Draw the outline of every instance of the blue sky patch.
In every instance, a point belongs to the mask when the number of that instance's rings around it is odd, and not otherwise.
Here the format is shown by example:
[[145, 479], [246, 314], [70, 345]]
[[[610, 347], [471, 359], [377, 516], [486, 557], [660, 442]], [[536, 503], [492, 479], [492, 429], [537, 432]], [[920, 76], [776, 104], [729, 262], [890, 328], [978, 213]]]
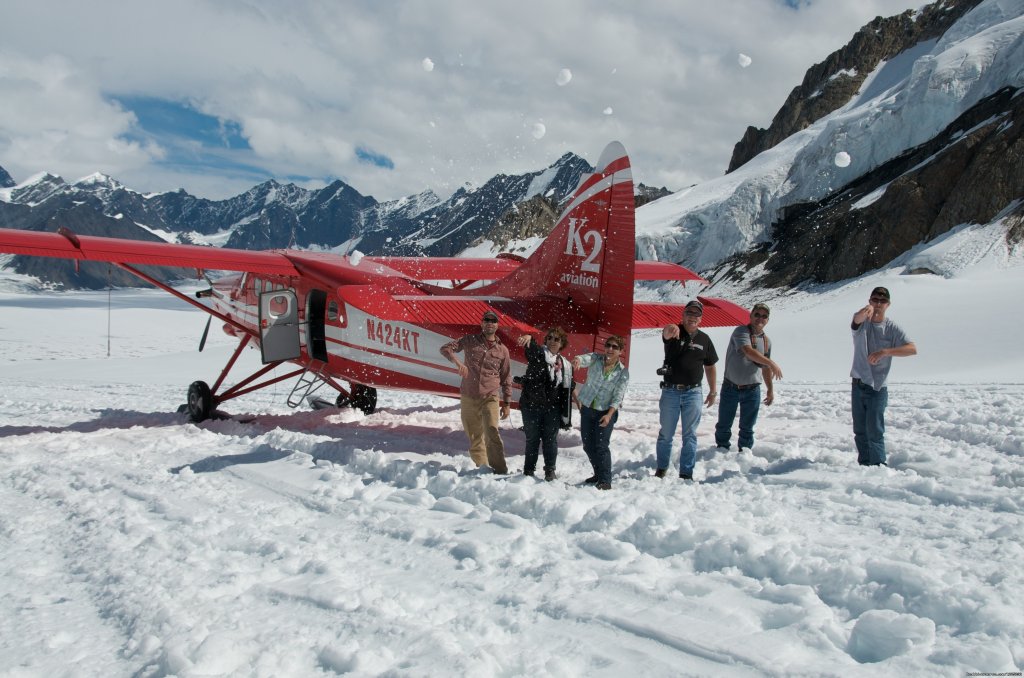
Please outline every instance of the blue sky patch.
[[241, 127], [234, 121], [224, 121], [201, 112], [188, 103], [152, 97], [128, 96], [129, 97], [110, 97], [123, 108], [134, 113], [143, 132], [158, 138], [167, 136], [183, 138], [206, 145], [234, 150], [251, 148], [246, 140], [241, 134]]
[[226, 175], [250, 181], [254, 184], [273, 178], [273, 174], [255, 163], [256, 158], [238, 123], [231, 120], [223, 120], [201, 112], [188, 102], [141, 96], [113, 96], [109, 98], [125, 110], [133, 112], [138, 121], [136, 127], [124, 137], [129, 140], [160, 145], [166, 155], [156, 163], [170, 169], [187, 173], [209, 175]]
[[357, 147], [354, 152], [361, 163], [370, 164], [387, 169], [394, 169], [394, 162], [387, 156], [373, 151], [364, 147]]

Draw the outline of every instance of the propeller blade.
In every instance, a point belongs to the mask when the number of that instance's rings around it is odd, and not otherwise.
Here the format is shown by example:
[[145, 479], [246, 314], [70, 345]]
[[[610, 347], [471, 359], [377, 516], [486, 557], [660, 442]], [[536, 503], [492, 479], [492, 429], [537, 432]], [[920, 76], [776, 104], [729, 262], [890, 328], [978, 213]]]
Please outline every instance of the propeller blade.
[[212, 316], [208, 316], [206, 325], [202, 334], [201, 340], [199, 346], [199, 352], [202, 352], [205, 346], [212, 319]]

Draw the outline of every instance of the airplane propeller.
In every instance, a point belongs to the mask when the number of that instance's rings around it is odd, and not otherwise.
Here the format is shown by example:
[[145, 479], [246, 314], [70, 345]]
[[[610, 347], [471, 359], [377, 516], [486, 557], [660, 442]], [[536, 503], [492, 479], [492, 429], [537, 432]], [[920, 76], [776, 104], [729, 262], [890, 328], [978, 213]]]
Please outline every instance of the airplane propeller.
[[[200, 290], [196, 292], [196, 298], [201, 299], [201, 298], [213, 296], [213, 284], [207, 275], [205, 271], [201, 272], [203, 277], [211, 286], [205, 290]], [[211, 315], [207, 317], [207, 321], [201, 338], [198, 350], [202, 352], [204, 349], [213, 316]]]
[[206, 324], [203, 332], [201, 338], [199, 345], [199, 352], [203, 351], [207, 340], [208, 334], [213, 316], [208, 316]]

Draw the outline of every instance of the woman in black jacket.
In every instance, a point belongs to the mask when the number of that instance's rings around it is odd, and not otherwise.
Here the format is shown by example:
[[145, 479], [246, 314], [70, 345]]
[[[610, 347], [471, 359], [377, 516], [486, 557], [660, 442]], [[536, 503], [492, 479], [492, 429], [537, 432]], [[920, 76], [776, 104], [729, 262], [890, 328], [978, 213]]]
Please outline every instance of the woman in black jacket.
[[538, 448], [543, 446], [545, 481], [556, 479], [557, 443], [557, 434], [560, 427], [568, 427], [571, 410], [570, 396], [573, 386], [573, 368], [570, 360], [560, 354], [568, 343], [567, 333], [558, 326], [547, 331], [543, 346], [538, 345], [531, 335], [522, 335], [517, 343], [524, 348], [528, 363], [525, 374], [518, 380], [522, 387], [519, 403], [526, 436], [524, 475], [534, 476], [538, 457]]

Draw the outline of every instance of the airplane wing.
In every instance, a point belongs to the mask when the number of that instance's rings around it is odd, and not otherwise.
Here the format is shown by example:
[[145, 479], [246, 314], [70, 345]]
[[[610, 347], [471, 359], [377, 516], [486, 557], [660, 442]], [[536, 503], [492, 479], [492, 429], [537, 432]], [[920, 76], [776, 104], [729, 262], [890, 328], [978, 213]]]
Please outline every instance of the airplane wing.
[[[517, 270], [524, 259], [513, 254], [494, 258], [383, 257], [366, 257], [367, 260], [381, 264], [417, 280], [454, 280], [465, 281], [498, 280]], [[665, 262], [649, 261], [636, 261], [634, 280], [656, 280], [688, 282], [693, 281], [708, 282], [685, 267]]]
[[[669, 324], [680, 322], [685, 304], [646, 302], [636, 302], [633, 306], [633, 329], [643, 329], [662, 328]], [[704, 306], [704, 315], [701, 323], [702, 327], [736, 326], [748, 323], [750, 318], [748, 310], [732, 302], [723, 299], [697, 296]]]
[[169, 243], [157, 243], [123, 239], [78, 235], [66, 230], [55, 233], [8, 229], [0, 229], [0, 252], [16, 254], [94, 261], [216, 270], [243, 271], [255, 273], [283, 275], [298, 275], [298, 271], [287, 257], [279, 253], [240, 250]]

